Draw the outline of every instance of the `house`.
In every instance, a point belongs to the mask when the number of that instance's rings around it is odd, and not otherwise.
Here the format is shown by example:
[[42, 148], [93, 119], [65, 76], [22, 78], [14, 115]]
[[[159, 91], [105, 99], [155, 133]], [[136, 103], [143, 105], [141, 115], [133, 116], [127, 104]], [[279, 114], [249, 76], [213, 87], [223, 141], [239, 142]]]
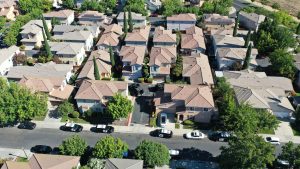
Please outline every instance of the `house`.
[[144, 58], [146, 51], [146, 46], [123, 46], [120, 51], [119, 56], [123, 63], [123, 76], [127, 77], [129, 80], [133, 80], [138, 78], [142, 76], [142, 72], [141, 71]]
[[56, 168], [65, 169], [78, 169], [80, 166], [80, 157], [78, 156], [69, 156], [61, 155], [37, 154], [33, 154], [33, 155], [29, 160], [28, 162], [7, 161], [6, 160], [1, 168], [2, 169], [52, 169]]
[[52, 36], [53, 39], [62, 41], [66, 42], [79, 43], [83, 43], [86, 51], [90, 51], [92, 49], [93, 45], [93, 34], [89, 31], [75, 31], [71, 32], [66, 32], [60, 35], [56, 35]]
[[[231, 29], [212, 29], [210, 32], [211, 37], [213, 35], [222, 35], [233, 36], [233, 31], [235, 30]], [[237, 30], [237, 33], [236, 37], [247, 37], [248, 31], [246, 30], [239, 30], [241, 29]]]
[[[245, 57], [246, 59], [247, 48], [222, 48], [222, 47], [217, 49], [217, 56], [216, 56], [218, 67], [221, 70], [227, 70], [231, 68], [236, 63], [240, 63], [238, 64], [243, 65], [244, 63]], [[250, 69], [253, 69], [257, 67], [256, 58], [256, 57], [258, 54], [258, 53], [257, 49], [252, 48], [250, 59], [250, 66], [249, 64]]]
[[83, 11], [78, 17], [78, 22], [80, 25], [93, 26], [97, 25], [98, 26], [102, 27], [107, 24], [107, 25], [111, 23], [112, 21], [112, 19], [108, 18], [104, 13], [100, 13], [97, 11]]
[[143, 169], [143, 160], [127, 159], [110, 158], [106, 160], [105, 165], [105, 169]]
[[162, 6], [162, 2], [159, 0], [146, 0], [147, 7], [151, 12], [155, 12], [158, 11], [161, 7]]
[[40, 78], [32, 77], [28, 77], [24, 76], [19, 82], [19, 84], [30, 89], [31, 91], [44, 93], [48, 95], [48, 100], [52, 103], [60, 103], [68, 99], [70, 96], [74, 88], [74, 86], [68, 85], [66, 82], [64, 77], [56, 78], [48, 78], [38, 77]]
[[53, 11], [43, 14], [43, 15], [46, 21], [47, 20], [52, 20], [50, 19], [55, 18], [62, 24], [67, 25], [71, 25], [72, 21], [73, 22], [75, 18], [74, 11], [72, 10], [68, 10], [69, 9], [65, 10]]
[[150, 67], [150, 75], [157, 80], [159, 80], [163, 81], [165, 78], [166, 77], [170, 75], [170, 71], [172, 64], [174, 64], [176, 61], [177, 54], [175, 46], [171, 46], [167, 47], [152, 47], [150, 55], [149, 65]]
[[195, 55], [183, 57], [183, 67], [182, 76], [186, 82], [187, 82], [192, 85], [207, 85], [212, 86], [214, 83], [210, 65], [208, 60], [208, 56], [203, 54], [193, 54]]
[[[131, 11], [132, 19], [133, 27], [136, 28], [143, 27], [147, 25], [147, 23], [146, 16], [141, 16], [143, 15], [138, 13], [132, 12]], [[124, 12], [120, 12], [118, 16], [117, 17], [117, 21], [118, 25], [122, 26], [123, 28], [124, 20]], [[128, 21], [128, 12], [126, 12], [126, 15]]]
[[19, 14], [18, 8], [17, 5], [17, 1], [15, 0], [0, 0], [0, 16], [3, 17], [4, 17], [9, 20], [15, 20], [15, 19]]
[[72, 71], [73, 67], [72, 65], [64, 64], [55, 64], [54, 62], [50, 62], [45, 64], [38, 63], [33, 66], [16, 66], [12, 67], [5, 77], [10, 81], [20, 81], [24, 76], [28, 77], [43, 78], [63, 78], [68, 82], [72, 75]]
[[206, 50], [205, 39], [201, 28], [194, 26], [193, 26], [186, 29], [186, 34], [182, 34], [181, 37], [181, 51], [183, 54], [190, 55], [194, 53], [205, 53]]
[[107, 26], [106, 25], [105, 30], [99, 40], [96, 45], [97, 47], [97, 49], [107, 50], [111, 47], [114, 51], [118, 51], [120, 47], [120, 41], [119, 37], [123, 34], [122, 27], [116, 24], [112, 24], [112, 25]]
[[54, 56], [58, 56], [60, 60], [64, 63], [69, 63], [75, 65], [80, 66], [86, 55], [85, 53], [84, 44], [82, 43], [63, 42], [62, 42], [49, 42], [50, 50], [53, 54]]
[[183, 14], [173, 15], [169, 17], [167, 17], [167, 29], [170, 30], [178, 30], [183, 31], [190, 27], [195, 26], [197, 19], [195, 14], [187, 13], [188, 14]]
[[125, 41], [126, 45], [129, 46], [147, 46], [148, 42], [149, 35], [150, 31], [150, 26], [145, 26], [145, 27], [137, 29], [134, 29], [133, 32], [127, 33], [127, 35], [124, 41]]
[[111, 81], [89, 80], [84, 80], [81, 85], [74, 99], [76, 100], [77, 106], [80, 112], [82, 113], [90, 109], [96, 112], [102, 112], [105, 108], [108, 101], [110, 99], [117, 93], [119, 93], [124, 96], [128, 97], [128, 84], [125, 82], [115, 81]]
[[12, 47], [1, 49], [0, 50], [0, 76], [2, 76], [6, 74], [10, 69], [12, 66], [13, 68], [13, 60], [14, 56], [20, 53], [19, 48], [20, 47], [14, 46], [10, 46]]
[[157, 114], [158, 113], [166, 113], [170, 117], [174, 115], [177, 121], [183, 121], [188, 119], [203, 123], [210, 123], [211, 119], [216, 115], [214, 102], [211, 88], [206, 85], [190, 85], [168, 84], [164, 84], [164, 91], [163, 95], [154, 99]]
[[256, 31], [257, 31], [260, 24], [264, 21], [266, 17], [264, 15], [260, 15], [255, 13], [247, 13], [243, 11], [242, 10], [239, 14], [239, 21], [240, 25], [249, 30]]
[[99, 49], [99, 50], [92, 51], [87, 61], [84, 65], [82, 69], [77, 78], [77, 81], [81, 81], [85, 79], [94, 80], [95, 80], [94, 71], [94, 63], [93, 59], [95, 56], [96, 63], [98, 67], [99, 73], [102, 79], [103, 78], [111, 77], [111, 66], [110, 55], [107, 51]]
[[262, 109], [267, 110], [274, 115], [279, 118], [287, 118], [291, 117], [292, 113], [295, 110], [287, 98], [291, 93], [294, 89], [293, 88], [292, 82], [290, 79], [283, 77], [267, 76], [265, 72], [242, 71], [236, 72], [238, 71], [223, 71], [223, 75], [227, 80], [227, 81], [233, 88], [235, 93], [235, 97], [237, 104], [248, 103], [253, 107], [257, 109]]
[[[25, 50], [31, 50], [38, 49], [42, 47], [42, 42], [44, 41], [43, 36], [43, 25], [42, 20], [31, 20], [21, 28], [22, 31], [20, 32], [22, 39], [21, 38], [21, 43], [25, 46]], [[46, 21], [47, 26], [49, 30], [50, 32], [52, 28], [51, 21]]]
[[217, 14], [204, 14], [203, 16], [203, 20], [204, 28], [209, 32], [214, 29], [233, 29], [235, 24], [235, 20], [232, 18], [227, 17], [229, 16], [224, 16]]
[[244, 48], [245, 42], [243, 38], [241, 37], [235, 37], [227, 35], [213, 35], [212, 38], [213, 56], [217, 56], [217, 48]]
[[165, 30], [163, 27], [159, 26], [160, 27], [156, 27], [154, 33], [153, 38], [153, 42], [154, 46], [176, 46], [177, 44], [176, 38], [176, 34], [172, 34], [172, 31], [170, 30]]
[[90, 31], [95, 39], [96, 38], [99, 36], [100, 32], [99, 26], [93, 25], [95, 26], [88, 26], [72, 25], [55, 25], [53, 29], [53, 34], [56, 35], [61, 35], [68, 32], [81, 31]]

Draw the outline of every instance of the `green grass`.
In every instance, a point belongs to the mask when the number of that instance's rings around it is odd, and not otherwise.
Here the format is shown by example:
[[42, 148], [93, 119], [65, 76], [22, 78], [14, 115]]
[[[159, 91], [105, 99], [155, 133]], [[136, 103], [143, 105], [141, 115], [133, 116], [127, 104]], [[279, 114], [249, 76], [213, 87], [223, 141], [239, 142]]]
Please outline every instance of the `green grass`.
[[275, 134], [275, 131], [271, 129], [261, 129], [263, 130], [259, 130], [258, 133], [263, 134]]
[[17, 157], [16, 161], [19, 162], [28, 162], [28, 159], [23, 157]]
[[74, 121], [72, 122], [78, 123], [89, 124], [89, 122], [84, 119], [80, 118], [81, 117], [77, 118], [73, 118], [69, 117], [66, 115], [64, 115], [63, 117], [62, 115], [61, 122], [66, 122], [69, 118], [69, 121]]

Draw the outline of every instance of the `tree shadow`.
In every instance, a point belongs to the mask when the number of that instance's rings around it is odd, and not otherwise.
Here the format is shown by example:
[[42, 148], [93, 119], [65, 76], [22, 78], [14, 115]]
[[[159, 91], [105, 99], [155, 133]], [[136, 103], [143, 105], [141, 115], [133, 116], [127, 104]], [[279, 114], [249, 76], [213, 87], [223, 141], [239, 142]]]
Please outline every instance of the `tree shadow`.
[[181, 150], [180, 151], [180, 157], [179, 155], [178, 159], [183, 160], [191, 160], [208, 161], [216, 161], [216, 158], [209, 152], [191, 147], [193, 148], [185, 148]]

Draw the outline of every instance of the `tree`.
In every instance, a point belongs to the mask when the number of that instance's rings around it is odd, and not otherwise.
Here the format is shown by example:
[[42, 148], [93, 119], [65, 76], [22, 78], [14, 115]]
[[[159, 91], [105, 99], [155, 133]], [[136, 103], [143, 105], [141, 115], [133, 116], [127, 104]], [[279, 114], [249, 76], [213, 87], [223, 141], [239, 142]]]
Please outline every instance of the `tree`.
[[292, 168], [300, 168], [300, 145], [296, 146], [291, 141], [286, 144], [282, 146], [282, 151], [278, 158], [281, 160], [285, 160], [289, 162], [289, 167]]
[[220, 168], [225, 169], [240, 168], [249, 169], [266, 168], [266, 164], [272, 164], [272, 163], [275, 159], [274, 155], [275, 151], [275, 150], [274, 146], [269, 143], [265, 142], [263, 138], [259, 136], [252, 134], [248, 134], [240, 138], [234, 137], [228, 141], [228, 147], [221, 147], [221, 154], [218, 156]]
[[87, 147], [88, 146], [86, 142], [81, 136], [77, 135], [73, 135], [70, 137], [65, 139], [59, 147], [60, 153], [64, 155], [76, 156], [80, 156], [84, 154]]
[[73, 0], [63, 0], [62, 4], [64, 8], [73, 9], [75, 8], [75, 1]]
[[183, 5], [182, 6], [182, 1], [178, 0], [164, 0], [162, 3], [162, 7], [163, 15], [166, 16], [170, 16], [174, 14], [175, 14], [176, 9], [182, 7]]
[[127, 0], [126, 5], [124, 9], [124, 10], [128, 11], [130, 7], [131, 11], [132, 12], [139, 13], [143, 15], [144, 16], [146, 16], [148, 14], [146, 8], [145, 9], [145, 4], [144, 0]]
[[221, 15], [228, 15], [230, 10], [230, 7], [232, 7], [233, 1], [231, 0], [213, 0], [209, 1], [205, 1], [201, 7], [201, 9], [203, 12], [204, 13], [217, 13]]
[[59, 21], [56, 17], [52, 17], [54, 18], [51, 18], [51, 24], [52, 26], [57, 25], [61, 25], [60, 19]]
[[100, 75], [98, 67], [95, 56], [93, 58], [94, 70], [94, 74], [95, 80], [100, 80]]
[[91, 169], [104, 169], [105, 167], [105, 160], [103, 160], [95, 158], [92, 158], [88, 161], [87, 166], [88, 168]]
[[269, 112], [265, 110], [257, 110], [258, 119], [257, 130], [270, 130], [270, 129], [272, 130], [277, 129], [279, 125], [279, 120], [275, 117], [277, 116], [275, 116]]
[[53, 56], [51, 50], [50, 49], [50, 45], [49, 47], [48, 41], [45, 34], [44, 29], [44, 27], [42, 33], [44, 42], [44, 46], [43, 46], [48, 60], [49, 59], [51, 58], [51, 60]]
[[150, 74], [149, 70], [149, 66], [145, 64], [143, 64], [142, 67], [142, 77], [147, 78], [149, 78]]
[[124, 34], [127, 34], [128, 30], [128, 24], [127, 20], [126, 11], [124, 11], [124, 19], [122, 20], [124, 20], [123, 24], [123, 28]]
[[128, 18], [129, 27], [128, 31], [131, 32], [133, 31], [133, 26], [132, 15], [130, 6], [129, 5]]
[[47, 40], [50, 40], [51, 38], [51, 34], [50, 33], [47, 25], [44, 17], [42, 16], [43, 27], [45, 31], [47, 38]]
[[135, 150], [135, 155], [137, 159], [143, 160], [145, 165], [150, 167], [161, 166], [169, 164], [170, 157], [169, 153], [169, 149], [164, 145], [160, 143], [155, 142], [146, 140], [143, 140], [137, 147]]
[[35, 9], [41, 9], [43, 11], [50, 11], [50, 10], [52, 7], [52, 1], [46, 0], [19, 0], [19, 3], [18, 3], [21, 10], [25, 13], [29, 13]]
[[271, 53], [269, 57], [272, 64], [271, 66], [272, 70], [282, 76], [292, 79], [294, 78], [296, 71], [296, 69], [294, 63], [293, 57], [290, 53], [283, 49], [278, 49]]
[[248, 47], [251, 40], [251, 30], [248, 31], [248, 32], [244, 46], [245, 48]]
[[67, 115], [75, 111], [74, 108], [73, 104], [69, 103], [71, 102], [65, 101], [59, 105], [58, 108], [58, 112], [60, 116], [65, 115]]
[[237, 34], [239, 21], [239, 12], [240, 11], [236, 12], [235, 24], [233, 32], [233, 33], [234, 38]]
[[[299, 23], [296, 29], [296, 34], [300, 35], [300, 23]], [[300, 12], [299, 11], [299, 13], [300, 13]]]
[[12, 123], [20, 121], [29, 120], [37, 116], [43, 116], [46, 114], [47, 110], [47, 96], [43, 94], [39, 93], [34, 93], [28, 89], [18, 84], [13, 82], [9, 83], [5, 80], [2, 78], [0, 78], [0, 89], [1, 87], [0, 94], [0, 108], [0, 124], [5, 124]]
[[172, 70], [172, 72], [171, 72], [174, 77], [177, 78], [181, 77], [182, 76], [183, 66], [183, 59], [181, 55], [177, 55], [176, 63]]
[[111, 46], [109, 47], [110, 59], [112, 67], [116, 66], [115, 65], [115, 57]]
[[6, 21], [5, 17], [2, 17], [1, 15], [0, 20], [0, 31], [3, 29], [6, 23]]
[[102, 159], [113, 158], [122, 158], [124, 153], [128, 151], [128, 147], [127, 143], [123, 142], [120, 138], [116, 138], [111, 136], [106, 136], [97, 141], [96, 145], [94, 147], [93, 153], [92, 153], [94, 157]]
[[252, 48], [252, 44], [250, 44], [247, 49], [246, 56], [243, 64], [243, 68], [241, 69], [248, 69], [250, 63]]
[[116, 93], [111, 100], [109, 100], [107, 108], [107, 111], [109, 114], [113, 119], [126, 118], [130, 112], [132, 112], [133, 107], [131, 101], [127, 98], [123, 96], [119, 93]]

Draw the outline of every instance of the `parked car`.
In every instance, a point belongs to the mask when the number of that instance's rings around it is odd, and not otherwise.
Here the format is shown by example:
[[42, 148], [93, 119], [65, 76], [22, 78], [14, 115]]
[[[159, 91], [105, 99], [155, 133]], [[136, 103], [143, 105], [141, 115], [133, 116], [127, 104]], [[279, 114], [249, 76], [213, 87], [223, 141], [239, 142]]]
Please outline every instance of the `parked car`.
[[170, 156], [178, 156], [180, 152], [178, 151], [180, 150], [170, 149], [169, 152]]
[[194, 131], [187, 133], [183, 136], [185, 136], [185, 138], [190, 139], [203, 139], [205, 136], [203, 133], [197, 130], [194, 130]]
[[19, 129], [26, 129], [31, 130], [35, 129], [36, 125], [37, 124], [29, 121], [25, 121], [27, 122], [21, 122], [18, 126]]
[[217, 141], [222, 141], [227, 142], [232, 135], [230, 132], [223, 131], [220, 131], [212, 133], [209, 137], [210, 140]]
[[50, 154], [52, 152], [52, 148], [50, 146], [44, 145], [37, 145], [31, 148], [31, 152], [35, 153], [46, 154]]
[[95, 125], [97, 126], [93, 128], [93, 132], [100, 133], [113, 133], [114, 131], [114, 127], [104, 124], [97, 124], [99, 125]]
[[266, 136], [265, 141], [271, 143], [273, 145], [280, 145], [280, 139], [276, 137], [267, 137]]
[[171, 138], [173, 134], [174, 133], [170, 130], [164, 129], [157, 129], [153, 131], [149, 134], [155, 137], [166, 138]]
[[60, 127], [62, 128], [59, 128], [64, 131], [77, 132], [81, 132], [83, 128], [81, 125], [73, 123], [74, 122], [68, 122], [64, 125]]
[[160, 116], [160, 125], [161, 127], [165, 127], [166, 126], [167, 118], [167, 114], [165, 113], [161, 113]]

